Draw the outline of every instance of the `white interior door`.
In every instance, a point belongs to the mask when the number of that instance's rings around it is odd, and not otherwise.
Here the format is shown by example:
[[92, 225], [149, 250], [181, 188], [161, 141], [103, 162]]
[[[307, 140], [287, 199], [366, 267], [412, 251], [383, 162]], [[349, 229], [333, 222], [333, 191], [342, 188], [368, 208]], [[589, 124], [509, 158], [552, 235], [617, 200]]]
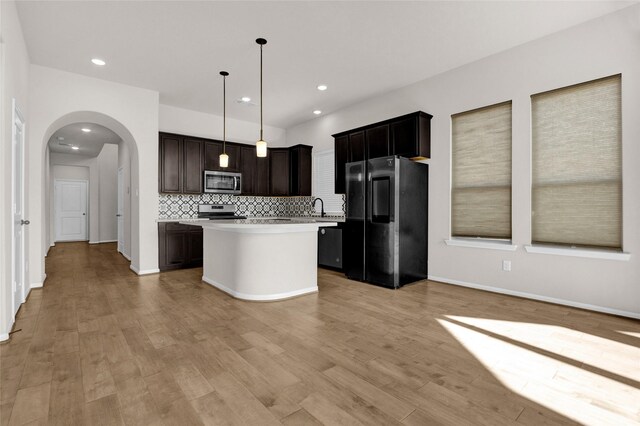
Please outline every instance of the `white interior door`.
[[87, 240], [87, 195], [88, 182], [79, 180], [56, 180], [54, 185], [55, 199], [55, 228], [56, 241], [83, 241]]
[[124, 249], [124, 185], [123, 168], [119, 168], [117, 176], [117, 231], [118, 241], [117, 248], [118, 252], [123, 253]]
[[12, 314], [14, 318], [20, 306], [25, 300], [26, 295], [25, 286], [25, 274], [24, 237], [24, 227], [29, 224], [29, 221], [24, 219], [24, 213], [23, 209], [24, 203], [24, 121], [18, 109], [14, 98], [13, 103], [12, 138], [12, 183], [12, 209], [13, 213], [12, 240], [12, 287], [13, 293], [12, 310]]

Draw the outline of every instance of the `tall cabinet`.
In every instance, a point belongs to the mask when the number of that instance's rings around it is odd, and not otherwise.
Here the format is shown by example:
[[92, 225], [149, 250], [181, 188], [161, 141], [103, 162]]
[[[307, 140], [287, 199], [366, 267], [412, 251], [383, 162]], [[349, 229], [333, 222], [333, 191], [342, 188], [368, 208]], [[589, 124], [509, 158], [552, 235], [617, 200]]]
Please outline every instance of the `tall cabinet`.
[[334, 185], [336, 193], [345, 193], [345, 165], [350, 162], [394, 155], [417, 159], [430, 158], [430, 123], [432, 116], [421, 111], [420, 111], [350, 130], [334, 134], [335, 158], [335, 178]]

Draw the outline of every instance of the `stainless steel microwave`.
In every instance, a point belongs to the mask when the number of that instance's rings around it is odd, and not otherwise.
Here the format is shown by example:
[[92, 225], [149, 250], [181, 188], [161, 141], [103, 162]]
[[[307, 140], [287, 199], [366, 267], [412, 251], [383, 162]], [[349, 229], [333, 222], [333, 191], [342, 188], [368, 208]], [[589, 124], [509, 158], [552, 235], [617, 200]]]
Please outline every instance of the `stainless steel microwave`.
[[241, 183], [242, 177], [241, 173], [218, 171], [204, 171], [204, 192], [207, 193], [234, 194], [241, 194]]

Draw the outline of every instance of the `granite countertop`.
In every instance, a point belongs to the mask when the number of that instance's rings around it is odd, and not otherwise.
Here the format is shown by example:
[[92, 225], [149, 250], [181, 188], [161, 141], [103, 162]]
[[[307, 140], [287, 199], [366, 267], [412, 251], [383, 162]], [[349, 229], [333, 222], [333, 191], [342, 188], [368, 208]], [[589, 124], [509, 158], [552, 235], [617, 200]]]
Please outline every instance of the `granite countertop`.
[[254, 218], [231, 220], [233, 219], [218, 220], [184, 221], [178, 222], [187, 225], [198, 226], [207, 229], [214, 229], [239, 233], [283, 233], [306, 232], [313, 230], [317, 230], [321, 227], [331, 227], [339, 225], [336, 221], [317, 218], [286, 218], [281, 217], [277, 218]]
[[279, 217], [249, 217], [245, 219], [232, 220], [232, 219], [219, 220], [217, 221], [204, 218], [182, 218], [178, 217], [172, 218], [160, 218], [155, 221], [160, 222], [199, 222], [203, 221], [208, 222], [216, 222], [251, 223], [248, 221], [254, 221], [262, 223], [268, 220], [276, 222], [283, 222], [287, 221], [292, 222], [304, 222], [308, 223], [325, 222], [345, 222], [345, 216], [332, 216], [328, 215], [324, 217], [320, 217], [320, 215], [314, 215], [312, 216]]

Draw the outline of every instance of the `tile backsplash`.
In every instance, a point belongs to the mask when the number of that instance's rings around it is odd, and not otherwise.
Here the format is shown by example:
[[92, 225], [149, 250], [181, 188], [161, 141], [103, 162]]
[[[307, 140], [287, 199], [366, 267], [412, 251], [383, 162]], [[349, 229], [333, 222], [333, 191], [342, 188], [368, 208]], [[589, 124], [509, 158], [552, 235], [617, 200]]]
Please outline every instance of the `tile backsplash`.
[[175, 194], [159, 194], [159, 219], [176, 218], [197, 218], [197, 208], [199, 204], [210, 204], [215, 203], [236, 204], [238, 215], [264, 217], [291, 216], [309, 216], [315, 212], [312, 206], [313, 196], [284, 197], [241, 196], [218, 194]]

